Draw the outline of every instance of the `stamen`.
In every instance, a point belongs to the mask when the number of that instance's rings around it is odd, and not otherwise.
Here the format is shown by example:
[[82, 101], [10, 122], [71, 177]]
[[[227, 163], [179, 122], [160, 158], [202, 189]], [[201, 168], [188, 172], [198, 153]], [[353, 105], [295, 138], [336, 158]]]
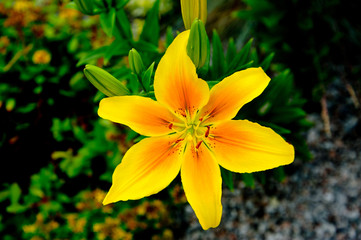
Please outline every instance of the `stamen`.
[[168, 127], [170, 129], [172, 129], [173, 125], [173, 123], [170, 123]]
[[210, 131], [210, 126], [207, 126], [206, 125], [207, 129], [205, 133], [205, 134], [206, 139], [209, 135]]
[[177, 139], [175, 142], [175, 144], [180, 143], [178, 142], [185, 140], [183, 139]]
[[198, 143], [196, 146], [196, 149], [199, 149], [200, 146], [203, 141], [201, 141], [199, 142]]

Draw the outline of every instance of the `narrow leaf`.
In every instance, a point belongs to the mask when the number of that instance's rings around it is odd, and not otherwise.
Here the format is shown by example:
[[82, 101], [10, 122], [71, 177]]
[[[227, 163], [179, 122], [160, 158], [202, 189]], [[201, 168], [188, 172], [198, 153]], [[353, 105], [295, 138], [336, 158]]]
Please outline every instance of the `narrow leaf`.
[[217, 32], [215, 31], [217, 30], [213, 30], [212, 47], [213, 52], [212, 59], [212, 76], [213, 78], [217, 78], [219, 76], [223, 75], [226, 67], [225, 64], [225, 59], [223, 51], [223, 47], [221, 41]]
[[142, 79], [142, 80], [143, 85], [148, 93], [149, 89], [150, 91], [151, 79], [153, 72], [155, 63], [153, 62], [149, 67], [143, 74]]
[[102, 28], [108, 37], [112, 37], [113, 35], [113, 30], [115, 25], [116, 17], [116, 11], [113, 7], [109, 12], [105, 12], [100, 15], [100, 23]]
[[242, 48], [239, 53], [235, 56], [233, 60], [228, 67], [226, 72], [229, 74], [233, 72], [234, 72], [234, 70], [240, 66], [245, 64], [247, 62], [247, 58], [248, 58], [252, 43], [253, 43], [253, 39], [250, 39]]
[[135, 42], [133, 43], [133, 47], [139, 50], [139, 52], [146, 52], [155, 53], [159, 53], [159, 51], [158, 47], [148, 42], [140, 40], [141, 41]]
[[234, 184], [233, 173], [221, 167], [221, 173], [223, 182], [225, 183], [228, 188], [232, 191], [234, 190]]
[[125, 9], [118, 9], [116, 13], [116, 17], [114, 35], [115, 37], [121, 39], [125, 39], [132, 40], [132, 36], [131, 27], [129, 20], [124, 10]]
[[251, 173], [243, 173], [242, 175], [242, 179], [246, 186], [249, 187], [254, 187], [255, 182], [254, 179], [253, 174]]
[[121, 39], [115, 39], [109, 46], [106, 50], [105, 52], [104, 59], [104, 64], [107, 65], [107, 64], [111, 59], [112, 57], [117, 56], [126, 56], [131, 48], [129, 43], [125, 40]]
[[79, 61], [76, 66], [78, 67], [85, 64], [91, 63], [91, 62], [100, 58], [104, 56], [104, 52], [106, 52], [108, 48], [108, 46], [104, 46], [104, 47], [99, 48], [88, 52], [86, 55], [82, 56], [80, 60]]
[[230, 64], [235, 57], [237, 53], [237, 50], [235, 45], [234, 40], [235, 39], [231, 38], [230, 37], [227, 50], [226, 59], [228, 64]]
[[276, 54], [272, 53], [270, 54], [264, 59], [260, 65], [265, 72], [269, 67], [275, 55]]
[[159, 15], [159, 0], [156, 0], [153, 6], [147, 14], [147, 15], [140, 38], [142, 40], [151, 43], [156, 46], [158, 46], [158, 42], [160, 33], [159, 19], [158, 21]]
[[169, 45], [173, 42], [174, 38], [172, 28], [173, 27], [169, 26], [167, 28], [166, 35], [166, 39], [165, 44], [167, 49]]

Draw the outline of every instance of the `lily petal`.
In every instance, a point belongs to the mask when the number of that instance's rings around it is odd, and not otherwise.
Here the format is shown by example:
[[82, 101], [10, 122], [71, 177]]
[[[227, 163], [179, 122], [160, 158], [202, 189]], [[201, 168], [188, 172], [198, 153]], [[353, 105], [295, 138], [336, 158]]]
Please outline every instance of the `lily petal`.
[[206, 230], [209, 228], [218, 226], [220, 222], [222, 213], [221, 196], [222, 191], [221, 187], [222, 183], [220, 169], [218, 165], [207, 148], [202, 143], [197, 152], [193, 146], [187, 146], [181, 169], [181, 176], [186, 198], [195, 212], [203, 229]]
[[196, 71], [196, 68], [192, 61], [187, 54], [186, 49], [189, 36], [189, 31], [186, 31], [179, 34], [168, 48], [165, 54], [162, 58], [155, 73], [154, 82], [154, 88], [156, 99], [161, 103], [169, 107], [173, 111], [185, 116], [187, 111], [191, 116], [197, 110], [206, 104], [209, 98], [209, 88], [207, 83], [203, 80], [198, 78]]
[[261, 171], [292, 163], [294, 159], [294, 150], [293, 146], [289, 144], [279, 135], [269, 128], [246, 120], [231, 120], [212, 127], [208, 139], [208, 145], [211, 149], [220, 165], [226, 169], [231, 171], [240, 173]]
[[267, 86], [270, 80], [270, 79], [261, 68], [250, 68], [235, 73], [224, 79], [213, 87], [210, 92], [210, 96], [209, 101], [205, 107], [201, 111], [200, 116], [204, 118], [207, 123], [213, 123], [222, 120], [229, 120], [235, 117], [241, 107], [255, 98], [260, 95]]
[[118, 165], [113, 174], [111, 187], [102, 204], [107, 204], [122, 200], [122, 201], [138, 199], [157, 193], [169, 185], [174, 178], [178, 175], [181, 167], [182, 157], [182, 143], [176, 143], [177, 136], [173, 135], [162, 137], [155, 137], [144, 139], [130, 148], [123, 158], [122, 162]]
[[165, 135], [174, 131], [171, 128], [171, 123], [174, 123], [176, 120], [173, 114], [168, 109], [152, 99], [138, 96], [118, 96], [114, 97], [110, 97], [102, 99], [99, 106], [98, 113], [99, 116], [117, 123], [123, 124], [128, 126], [141, 135], [152, 136], [156, 136]]

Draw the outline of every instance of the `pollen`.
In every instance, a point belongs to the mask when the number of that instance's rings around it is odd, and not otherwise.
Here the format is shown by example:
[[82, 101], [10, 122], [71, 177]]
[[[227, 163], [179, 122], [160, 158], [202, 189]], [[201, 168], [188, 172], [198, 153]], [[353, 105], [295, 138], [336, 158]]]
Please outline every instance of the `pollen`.
[[196, 149], [199, 149], [200, 146], [203, 141], [199, 141], [196, 146]]

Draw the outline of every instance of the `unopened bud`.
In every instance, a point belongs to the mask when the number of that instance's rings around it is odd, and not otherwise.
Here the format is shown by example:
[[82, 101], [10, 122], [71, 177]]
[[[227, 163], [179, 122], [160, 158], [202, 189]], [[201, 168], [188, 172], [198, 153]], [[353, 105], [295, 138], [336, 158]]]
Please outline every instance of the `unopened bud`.
[[139, 54], [133, 47], [129, 52], [128, 59], [130, 68], [133, 72], [134, 73], [140, 76], [141, 74], [145, 69], [143, 62], [140, 55]]
[[193, 23], [191, 27], [190, 33], [187, 45], [187, 53], [188, 55], [191, 59], [196, 67], [197, 68], [201, 68], [205, 63], [207, 59], [208, 55], [208, 37], [203, 23], [201, 20], [197, 19]]
[[106, 71], [96, 66], [90, 65], [86, 65], [84, 71], [84, 73], [87, 78], [96, 88], [107, 96], [111, 97], [112, 96], [120, 96], [129, 94], [129, 90], [122, 83], [109, 73]]
[[183, 21], [186, 29], [190, 29], [192, 24], [195, 19], [199, 19], [206, 23], [207, 17], [207, 0], [181, 0], [181, 9]]
[[78, 10], [83, 13], [87, 15], [94, 15], [93, 10], [93, 0], [74, 0], [74, 1], [76, 5]]

